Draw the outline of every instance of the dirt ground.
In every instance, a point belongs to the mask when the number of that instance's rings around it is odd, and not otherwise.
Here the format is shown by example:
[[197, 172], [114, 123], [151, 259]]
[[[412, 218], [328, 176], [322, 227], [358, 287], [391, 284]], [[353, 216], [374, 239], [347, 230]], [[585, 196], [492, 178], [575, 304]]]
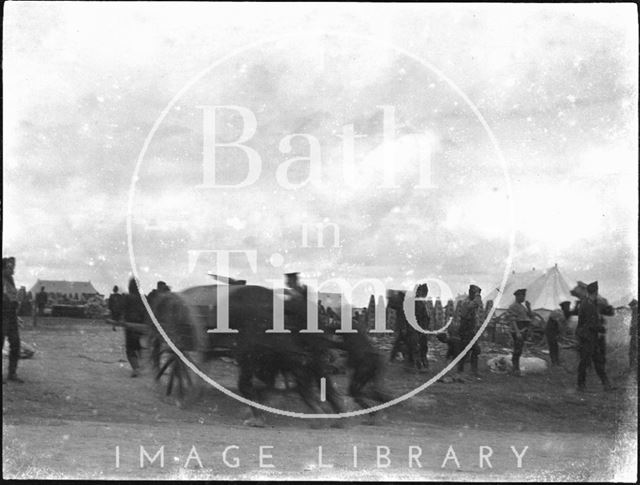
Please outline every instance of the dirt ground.
[[[563, 350], [563, 367], [519, 378], [490, 372], [486, 366], [487, 352], [481, 354], [481, 379], [449, 383], [437, 382], [409, 400], [383, 411], [376, 425], [368, 425], [367, 415], [338, 420], [306, 420], [269, 414], [266, 428], [251, 428], [242, 424], [249, 413], [246, 406], [208, 386], [200, 397], [181, 408], [153, 380], [147, 365], [140, 377], [133, 379], [124, 354], [124, 334], [99, 321], [45, 318], [34, 328], [21, 328], [21, 338], [37, 350], [33, 358], [20, 361], [19, 374], [26, 382], [3, 384], [3, 477], [8, 478], [214, 479], [395, 480], [516, 480], [635, 481], [637, 474], [637, 379], [627, 368], [627, 356], [618, 351], [608, 354], [607, 370], [618, 390], [604, 393], [592, 369], [588, 372], [588, 393], [575, 393], [576, 351]], [[445, 366], [435, 346], [430, 371], [423, 374], [407, 371], [400, 362], [389, 365], [385, 382], [397, 396], [417, 387]], [[218, 360], [210, 366], [210, 376], [230, 389], [235, 389], [235, 364]], [[299, 412], [308, 412], [296, 394], [282, 390], [273, 394], [268, 405]], [[339, 390], [346, 389], [346, 376], [337, 377]]]

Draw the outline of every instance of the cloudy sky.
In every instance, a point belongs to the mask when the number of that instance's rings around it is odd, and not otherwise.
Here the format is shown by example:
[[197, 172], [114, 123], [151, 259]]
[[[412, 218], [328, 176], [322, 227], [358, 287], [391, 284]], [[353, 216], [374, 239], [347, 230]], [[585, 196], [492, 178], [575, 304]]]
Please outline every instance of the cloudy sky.
[[[211, 281], [206, 273], [217, 268], [213, 252], [194, 257], [195, 251], [244, 250], [256, 254], [256, 272], [242, 257], [232, 256], [230, 274], [263, 285], [289, 271], [299, 271], [306, 280], [378, 278], [390, 287], [400, 287], [423, 277], [446, 282], [455, 296], [473, 282], [489, 290], [501, 281], [510, 250], [510, 233], [515, 230], [512, 267], [516, 271], [543, 270], [557, 263], [569, 283], [599, 279], [602, 293], [613, 300], [637, 292], [637, 91], [637, 17], [633, 5], [506, 6], [446, 5], [333, 5], [38, 3], [12, 3], [5, 6], [3, 54], [4, 62], [3, 253], [17, 256], [17, 283], [30, 287], [38, 279], [90, 280], [105, 294], [113, 284], [124, 285], [132, 270], [126, 238], [130, 193], [133, 250], [139, 275], [148, 289], [160, 278], [177, 288]], [[244, 131], [247, 147], [261, 160], [247, 186], [227, 188], [215, 186], [204, 170], [215, 170], [216, 184], [238, 185], [250, 175], [245, 150], [231, 147], [207, 151], [207, 138], [222, 144], [237, 141]], [[312, 231], [304, 248], [302, 229], [320, 223], [339, 229], [338, 248], [329, 230], [320, 249]], [[385, 110], [394, 112], [394, 136], [385, 138]], [[245, 110], [217, 108], [214, 129], [206, 115], [216, 106], [236, 106]], [[345, 140], [351, 126], [355, 135], [351, 150]]]

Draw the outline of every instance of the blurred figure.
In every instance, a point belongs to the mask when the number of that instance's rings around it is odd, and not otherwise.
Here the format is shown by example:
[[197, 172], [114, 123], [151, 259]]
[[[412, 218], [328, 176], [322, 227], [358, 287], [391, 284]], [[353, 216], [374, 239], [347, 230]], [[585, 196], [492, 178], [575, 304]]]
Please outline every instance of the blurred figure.
[[[17, 292], [13, 276], [15, 269], [15, 257], [2, 258], [3, 297], [2, 314], [2, 343], [4, 347], [5, 336], [9, 341], [9, 358], [8, 381], [19, 383], [25, 382], [17, 376], [17, 369], [20, 352], [20, 341], [17, 314], [18, 305]], [[3, 378], [3, 385], [6, 381]]]
[[[430, 330], [431, 326], [431, 321], [426, 304], [426, 300], [428, 296], [428, 288], [427, 284], [419, 284], [415, 291], [416, 295], [415, 304], [415, 315], [418, 325], [425, 330]], [[418, 342], [418, 356], [419, 368], [424, 369], [428, 369], [428, 335], [416, 331], [416, 335]]]
[[550, 358], [552, 365], [560, 365], [559, 351], [558, 338], [562, 327], [565, 326], [567, 321], [571, 315], [571, 311], [570, 308], [571, 302], [567, 301], [560, 302], [560, 310], [555, 310], [549, 315], [545, 329], [545, 333], [549, 349]]
[[44, 286], [42, 286], [39, 293], [36, 294], [35, 301], [39, 317], [40, 316], [44, 316], [44, 310], [46, 305], [48, 301], [48, 295], [46, 291]]
[[24, 315], [27, 316], [31, 316], [35, 313], [34, 310], [32, 301], [33, 301], [31, 292], [27, 291], [26, 294], [24, 305]]
[[167, 292], [170, 292], [170, 287], [163, 281], [158, 281], [155, 289], [152, 290], [147, 297], [148, 303], [152, 308], [155, 301], [159, 294]]
[[112, 292], [108, 299], [108, 308], [110, 312], [112, 320], [120, 321], [122, 317], [124, 308], [124, 296], [119, 293], [119, 288], [117, 285], [113, 287]]
[[17, 312], [18, 316], [24, 316], [24, 304], [26, 301], [26, 290], [25, 286], [21, 286], [18, 291], [17, 294], [18, 308]]
[[285, 273], [285, 285], [288, 290], [296, 292], [301, 296], [305, 295], [307, 294], [307, 290], [306, 286], [300, 283], [299, 274], [298, 272]]
[[410, 345], [408, 338], [408, 330], [409, 326], [403, 309], [405, 294], [403, 291], [398, 292], [391, 290], [387, 290], [387, 313], [394, 312], [395, 316], [395, 329], [394, 327], [395, 339], [391, 352], [389, 362], [395, 362], [398, 353], [402, 352], [403, 358], [405, 365], [413, 366], [413, 353], [411, 352]]
[[590, 363], [593, 362], [596, 372], [600, 379], [605, 390], [613, 390], [606, 374], [605, 367], [605, 355], [602, 348], [603, 344], [599, 335], [604, 333], [605, 330], [601, 314], [608, 314], [612, 313], [612, 309], [604, 308], [599, 309], [598, 304], [598, 282], [596, 281], [586, 286], [587, 293], [586, 297], [580, 303], [576, 333], [578, 340], [578, 345], [580, 360], [578, 368], [578, 380], [577, 384], [579, 393], [585, 391], [586, 377], [586, 370]]
[[[459, 325], [458, 332], [460, 351], [466, 347], [474, 337], [477, 331], [478, 321], [478, 312], [482, 309], [481, 290], [477, 285], [470, 285], [467, 298], [461, 302], [459, 309]], [[480, 348], [477, 341], [467, 354], [462, 357], [458, 364], [458, 373], [464, 372], [464, 364], [469, 357], [472, 374], [476, 377], [479, 377], [478, 368], [478, 357], [480, 352]]]
[[[128, 288], [129, 292], [124, 299], [123, 315], [125, 322], [138, 323], [144, 323], [147, 313], [141, 298], [137, 284], [133, 276], [129, 282]], [[140, 332], [125, 326], [125, 345], [127, 358], [132, 368], [131, 378], [139, 376], [139, 359], [142, 348], [140, 341], [143, 334]]]
[[523, 352], [525, 342], [528, 336], [529, 329], [532, 321], [533, 315], [530, 304], [526, 299], [526, 289], [519, 289], [514, 292], [515, 302], [508, 307], [507, 314], [507, 318], [511, 325], [511, 333], [513, 341], [513, 351], [512, 355], [513, 375], [517, 376], [521, 376], [520, 367], [520, 358]]

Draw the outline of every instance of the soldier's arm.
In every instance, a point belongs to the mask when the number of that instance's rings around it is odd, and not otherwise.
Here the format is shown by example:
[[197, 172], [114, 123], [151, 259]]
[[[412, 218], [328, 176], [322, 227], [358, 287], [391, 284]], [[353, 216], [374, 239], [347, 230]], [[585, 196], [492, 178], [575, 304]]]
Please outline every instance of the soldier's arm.
[[607, 304], [608, 305], [601, 306], [599, 309], [601, 315], [608, 316], [614, 316], [615, 312], [613, 307], [612, 306]]
[[526, 311], [528, 317], [533, 319], [534, 317], [533, 310], [532, 312], [531, 306], [529, 301], [525, 301], [525, 305]]

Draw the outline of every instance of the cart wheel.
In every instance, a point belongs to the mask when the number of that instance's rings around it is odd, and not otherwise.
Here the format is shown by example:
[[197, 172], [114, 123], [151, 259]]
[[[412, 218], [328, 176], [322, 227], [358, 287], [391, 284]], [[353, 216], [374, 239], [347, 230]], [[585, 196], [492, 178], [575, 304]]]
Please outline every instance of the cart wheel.
[[165, 392], [166, 396], [175, 398], [178, 406], [182, 408], [195, 389], [194, 383], [190, 370], [180, 358], [169, 348], [160, 335], [154, 335], [151, 339], [151, 352], [150, 357], [155, 381], [162, 385], [166, 383]]

